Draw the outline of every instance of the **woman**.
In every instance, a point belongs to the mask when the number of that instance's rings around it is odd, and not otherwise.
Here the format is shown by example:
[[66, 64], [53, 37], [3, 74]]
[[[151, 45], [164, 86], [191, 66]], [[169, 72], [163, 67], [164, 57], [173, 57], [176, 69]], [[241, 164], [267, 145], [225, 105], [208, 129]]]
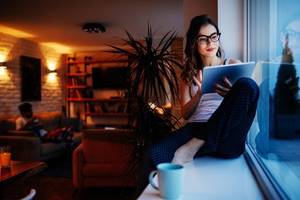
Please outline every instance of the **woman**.
[[244, 152], [246, 135], [251, 125], [255, 115], [259, 93], [259, 89], [254, 81], [248, 78], [241, 78], [232, 85], [226, 77], [223, 84], [216, 84], [215, 93], [202, 94], [201, 90], [202, 78], [202, 71], [204, 66], [209, 66], [239, 63], [236, 59], [223, 59], [219, 40], [221, 35], [217, 26], [207, 15], [201, 15], [192, 19], [187, 34], [186, 46], [185, 50], [186, 58], [185, 68], [182, 74], [181, 91], [181, 108], [183, 118], [187, 120], [187, 124], [183, 127], [159, 143], [152, 146], [148, 152], [152, 163], [153, 167], [160, 163], [165, 162], [184, 163], [192, 160], [196, 156], [207, 154], [223, 157], [231, 158], [240, 156]]

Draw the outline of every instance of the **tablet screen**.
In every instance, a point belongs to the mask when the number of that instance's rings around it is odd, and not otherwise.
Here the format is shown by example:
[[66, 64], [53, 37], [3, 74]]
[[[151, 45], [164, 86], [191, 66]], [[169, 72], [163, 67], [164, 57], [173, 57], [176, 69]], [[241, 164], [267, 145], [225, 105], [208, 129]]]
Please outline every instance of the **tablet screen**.
[[254, 71], [255, 63], [253, 62], [248, 62], [246, 63], [241, 63], [224, 65], [214, 66], [210, 66], [204, 67], [203, 71], [202, 92], [203, 93], [215, 93], [215, 84], [219, 83], [220, 84], [224, 85], [224, 77], [228, 78], [229, 80], [232, 84], [240, 78], [245, 77], [252, 78], [252, 75]]

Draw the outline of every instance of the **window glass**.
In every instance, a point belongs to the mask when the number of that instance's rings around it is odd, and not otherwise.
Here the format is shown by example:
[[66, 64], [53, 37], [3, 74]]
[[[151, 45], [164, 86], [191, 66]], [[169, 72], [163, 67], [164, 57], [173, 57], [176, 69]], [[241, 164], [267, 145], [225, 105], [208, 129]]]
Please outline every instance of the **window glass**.
[[285, 196], [290, 199], [300, 199], [300, 96], [299, 92], [300, 56], [300, 0], [250, 0], [248, 6], [249, 16], [250, 52], [250, 60], [256, 61], [257, 65], [255, 74], [255, 78], [259, 85], [260, 89], [260, 96], [256, 118], [250, 130], [247, 142], [257, 155], [262, 165], [266, 169], [267, 173]]

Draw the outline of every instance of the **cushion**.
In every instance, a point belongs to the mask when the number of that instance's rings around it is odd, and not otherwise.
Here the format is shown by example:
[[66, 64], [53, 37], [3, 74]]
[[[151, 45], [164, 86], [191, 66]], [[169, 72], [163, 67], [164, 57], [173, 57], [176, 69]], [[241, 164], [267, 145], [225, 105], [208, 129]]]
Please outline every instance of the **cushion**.
[[[46, 112], [42, 113], [36, 113], [35, 116], [39, 118], [43, 124], [45, 129], [48, 130], [52, 130], [59, 127], [61, 119], [61, 115], [60, 112]], [[5, 133], [9, 130], [16, 130], [15, 123], [16, 119], [20, 116], [19, 115], [13, 116], [9, 116], [1, 115], [0, 118], [0, 131], [1, 133]]]
[[82, 127], [83, 125], [81, 120], [77, 118], [72, 118], [62, 117], [60, 122], [60, 126], [63, 127], [71, 127], [69, 126], [73, 127], [75, 132], [78, 132], [82, 130]]
[[132, 155], [132, 151], [133, 147], [131, 144], [122, 143], [114, 141], [98, 140], [87, 139], [83, 139], [82, 141], [84, 158], [85, 158], [88, 163], [121, 163], [128, 162], [128, 161]]
[[76, 146], [80, 144], [81, 143], [82, 133], [83, 132], [74, 132], [73, 141]]
[[32, 137], [37, 137], [37, 135], [32, 131], [26, 131], [28, 130], [21, 131], [13, 130], [9, 130], [7, 133], [7, 135], [12, 136], [20, 136], [25, 137], [23, 136]]
[[58, 112], [49, 112], [47, 113], [41, 113], [34, 115], [38, 118], [39, 118], [43, 125], [45, 129], [49, 131], [49, 130], [53, 130], [59, 127], [60, 122], [61, 118], [61, 114]]
[[3, 133], [7, 133], [8, 130], [16, 130], [15, 122], [16, 118], [17, 117], [13, 117], [9, 118], [0, 118], [0, 134]]
[[45, 156], [50, 155], [54, 153], [60, 152], [64, 150], [66, 145], [63, 143], [52, 143], [48, 142], [50, 143], [42, 143], [41, 146], [41, 156]]

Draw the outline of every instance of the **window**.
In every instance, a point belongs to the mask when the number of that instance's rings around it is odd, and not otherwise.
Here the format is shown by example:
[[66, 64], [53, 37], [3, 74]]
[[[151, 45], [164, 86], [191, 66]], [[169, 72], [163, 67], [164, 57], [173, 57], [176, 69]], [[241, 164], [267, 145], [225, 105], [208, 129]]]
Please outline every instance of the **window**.
[[254, 155], [269, 181], [276, 190], [280, 198], [285, 199], [300, 199], [300, 102], [299, 85], [300, 63], [300, 0], [247, 0], [248, 19], [249, 47], [249, 60], [254, 60], [257, 64], [255, 77], [260, 87], [260, 96], [256, 118], [251, 128], [247, 141], [248, 146]]

